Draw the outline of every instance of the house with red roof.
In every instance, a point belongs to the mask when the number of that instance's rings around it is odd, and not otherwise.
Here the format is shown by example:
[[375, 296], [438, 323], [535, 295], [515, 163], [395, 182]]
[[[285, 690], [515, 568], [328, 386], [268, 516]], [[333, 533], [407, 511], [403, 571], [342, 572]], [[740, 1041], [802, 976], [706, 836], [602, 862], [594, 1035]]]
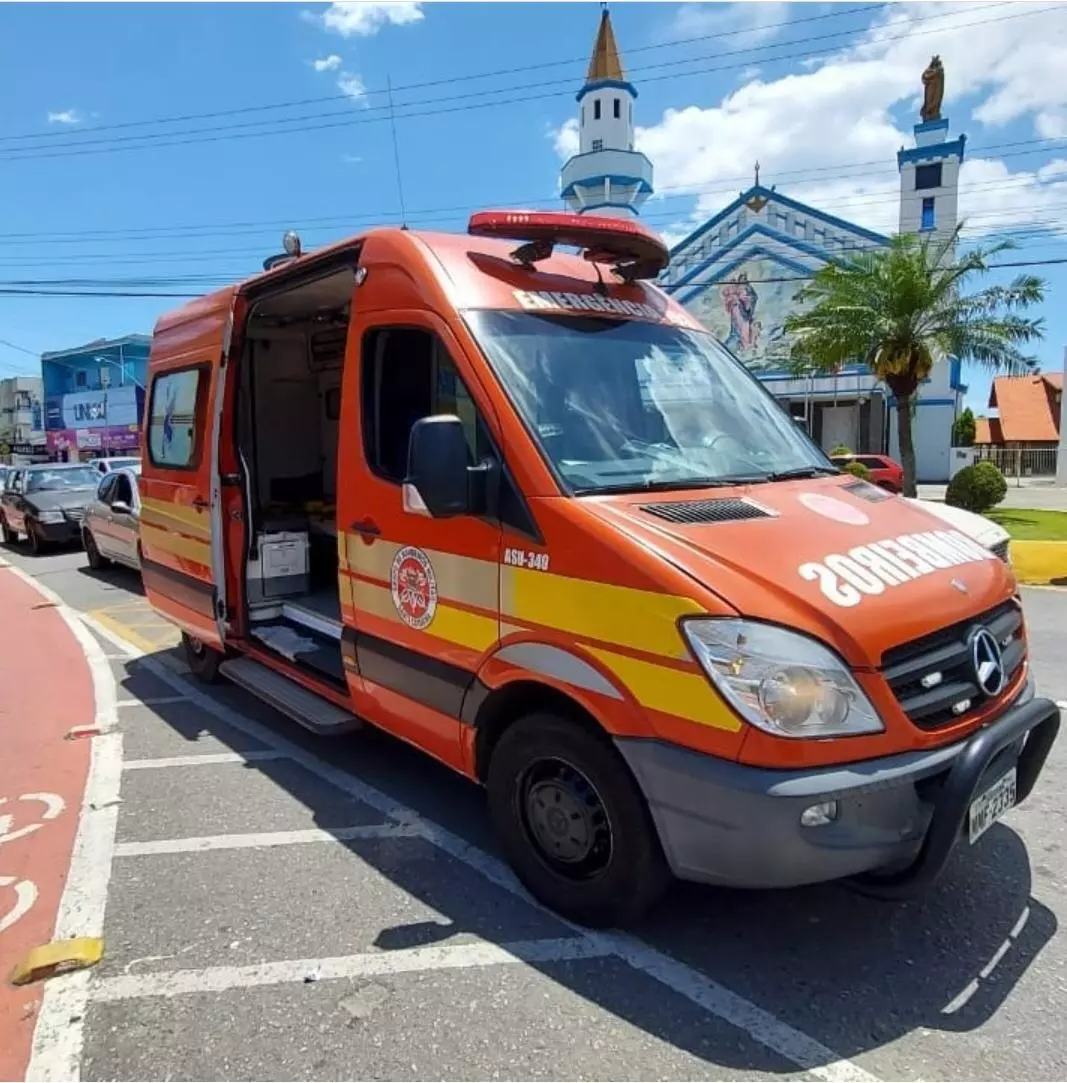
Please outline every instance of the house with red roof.
[[998, 377], [993, 380], [988, 406], [997, 415], [977, 417], [975, 444], [979, 446], [1028, 450], [1056, 449], [1059, 443], [1063, 376], [1062, 371], [1021, 376]]

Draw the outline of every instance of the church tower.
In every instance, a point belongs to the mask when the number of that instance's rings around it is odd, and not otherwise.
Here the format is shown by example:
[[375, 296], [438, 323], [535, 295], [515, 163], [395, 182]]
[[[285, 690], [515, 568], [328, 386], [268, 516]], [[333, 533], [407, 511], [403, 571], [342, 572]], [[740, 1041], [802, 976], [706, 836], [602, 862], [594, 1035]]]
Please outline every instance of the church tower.
[[965, 134], [949, 141], [949, 120], [940, 116], [944, 90], [944, 72], [940, 57], [934, 56], [922, 77], [924, 92], [919, 124], [913, 127], [915, 147], [898, 151], [898, 167], [901, 179], [899, 233], [947, 235], [956, 227], [958, 219], [958, 186], [966, 139]]
[[604, 4], [585, 83], [577, 95], [579, 111], [579, 152], [564, 165], [561, 174], [561, 195], [570, 211], [622, 217], [635, 217], [640, 206], [652, 193], [652, 164], [645, 155], [634, 150], [634, 123], [633, 108], [638, 92], [626, 79], [620, 58], [608, 9]]

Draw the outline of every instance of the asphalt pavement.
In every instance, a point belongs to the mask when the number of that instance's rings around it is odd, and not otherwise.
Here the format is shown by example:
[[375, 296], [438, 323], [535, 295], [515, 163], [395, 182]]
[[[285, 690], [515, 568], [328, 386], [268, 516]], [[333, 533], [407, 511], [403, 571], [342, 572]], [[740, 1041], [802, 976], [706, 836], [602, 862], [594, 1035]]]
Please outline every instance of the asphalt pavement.
[[[1060, 742], [1035, 793], [953, 863], [929, 897], [907, 905], [872, 901], [835, 886], [776, 892], [730, 892], [680, 884], [652, 916], [628, 934], [589, 935], [527, 900], [494, 852], [480, 791], [417, 752], [374, 730], [335, 740], [314, 738], [234, 686], [197, 686], [184, 675], [173, 630], [153, 616], [128, 572], [90, 573], [80, 552], [36, 557], [9, 548], [3, 554], [89, 617], [114, 673], [122, 744], [121, 800], [106, 910], [104, 959], [94, 973], [84, 1023], [84, 1079], [593, 1078], [634, 1079], [1064, 1079], [1067, 1075], [1067, 944], [1057, 918], [1066, 905], [1067, 744]], [[1035, 672], [1043, 694], [1067, 702], [1064, 639], [1067, 591], [1024, 590]]]

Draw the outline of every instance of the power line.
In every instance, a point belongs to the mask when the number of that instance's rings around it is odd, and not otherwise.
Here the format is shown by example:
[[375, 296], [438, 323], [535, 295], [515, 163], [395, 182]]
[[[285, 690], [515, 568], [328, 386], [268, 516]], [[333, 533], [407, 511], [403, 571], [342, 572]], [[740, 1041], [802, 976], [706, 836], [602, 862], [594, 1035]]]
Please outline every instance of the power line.
[[[81, 128], [79, 134], [209, 119], [275, 109], [294, 108], [350, 99], [350, 95], [342, 93], [283, 102], [265, 103], [208, 112], [168, 116]], [[391, 90], [399, 92], [491, 78], [586, 62], [588, 56], [548, 61], [478, 73], [458, 75], [395, 86]], [[683, 46], [752, 33], [747, 27], [630, 48], [627, 55]], [[767, 25], [762, 29], [769, 30], [851, 15], [871, 13], [891, 7], [890, 3], [873, 3], [851, 8], [839, 8], [827, 13]], [[0, 144], [18, 140], [69, 137], [70, 133], [40, 132], [0, 136]], [[365, 96], [388, 95], [388, 87], [364, 91]], [[977, 5], [964, 11], [1003, 6], [1007, 0], [996, 3]], [[733, 50], [739, 52], [753, 50]]]
[[[16, 148], [15, 152], [0, 154], [0, 160], [11, 162], [146, 150], [215, 142], [298, 134], [335, 128], [376, 123], [389, 120], [388, 106], [368, 108], [361, 116], [351, 116], [345, 110], [344, 119], [315, 124], [306, 123], [311, 117], [283, 118], [277, 121], [255, 122], [170, 133], [158, 137], [147, 135], [98, 140], [75, 141], [59, 145], [61, 149], [40, 152], [38, 148]], [[545, 93], [477, 102], [464, 100], [463, 104], [397, 114], [396, 120], [430, 117], [475, 109], [495, 108], [557, 97], [556, 90]], [[1059, 9], [1057, 5], [997, 17], [920, 31], [909, 31], [899, 35], [883, 37], [879, 44], [1038, 15]], [[749, 66], [751, 59], [741, 62], [643, 78], [643, 84], [683, 78]], [[822, 49], [766, 58], [765, 63], [802, 59], [820, 55]], [[266, 123], [297, 126], [258, 131], [233, 131]], [[433, 101], [464, 99], [498, 91], [494, 90]], [[427, 100], [404, 104], [400, 108], [431, 103]], [[957, 12], [925, 17], [925, 19], [944, 18]], [[113, 145], [138, 140], [137, 145]], [[380, 112], [381, 116], [365, 116], [369, 112]], [[764, 48], [782, 47], [773, 44]], [[842, 36], [831, 34], [822, 37]]]

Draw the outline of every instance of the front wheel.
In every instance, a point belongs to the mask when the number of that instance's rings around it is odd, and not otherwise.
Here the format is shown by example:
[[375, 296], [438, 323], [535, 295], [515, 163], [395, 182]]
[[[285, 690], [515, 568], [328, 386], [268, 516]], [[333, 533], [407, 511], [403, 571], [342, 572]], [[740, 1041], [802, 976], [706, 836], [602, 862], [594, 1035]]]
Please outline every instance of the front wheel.
[[539, 712], [514, 723], [502, 736], [490, 763], [487, 784], [490, 815], [501, 846], [520, 879], [535, 897], [567, 918], [596, 928], [633, 922], [659, 899], [671, 880], [645, 800], [623, 760], [608, 741], [557, 715]]
[[31, 553], [35, 556], [41, 555], [46, 547], [46, 543], [36, 523], [27, 519], [26, 526], [27, 536]]
[[83, 532], [83, 542], [87, 555], [88, 563], [91, 569], [97, 571], [102, 570], [110, 565], [110, 561], [103, 557], [100, 553], [94, 538], [90, 531], [87, 530]]
[[223, 654], [203, 643], [201, 640], [182, 632], [182, 640], [186, 661], [193, 675], [201, 682], [210, 684], [217, 683], [221, 678], [219, 667], [224, 658]]

